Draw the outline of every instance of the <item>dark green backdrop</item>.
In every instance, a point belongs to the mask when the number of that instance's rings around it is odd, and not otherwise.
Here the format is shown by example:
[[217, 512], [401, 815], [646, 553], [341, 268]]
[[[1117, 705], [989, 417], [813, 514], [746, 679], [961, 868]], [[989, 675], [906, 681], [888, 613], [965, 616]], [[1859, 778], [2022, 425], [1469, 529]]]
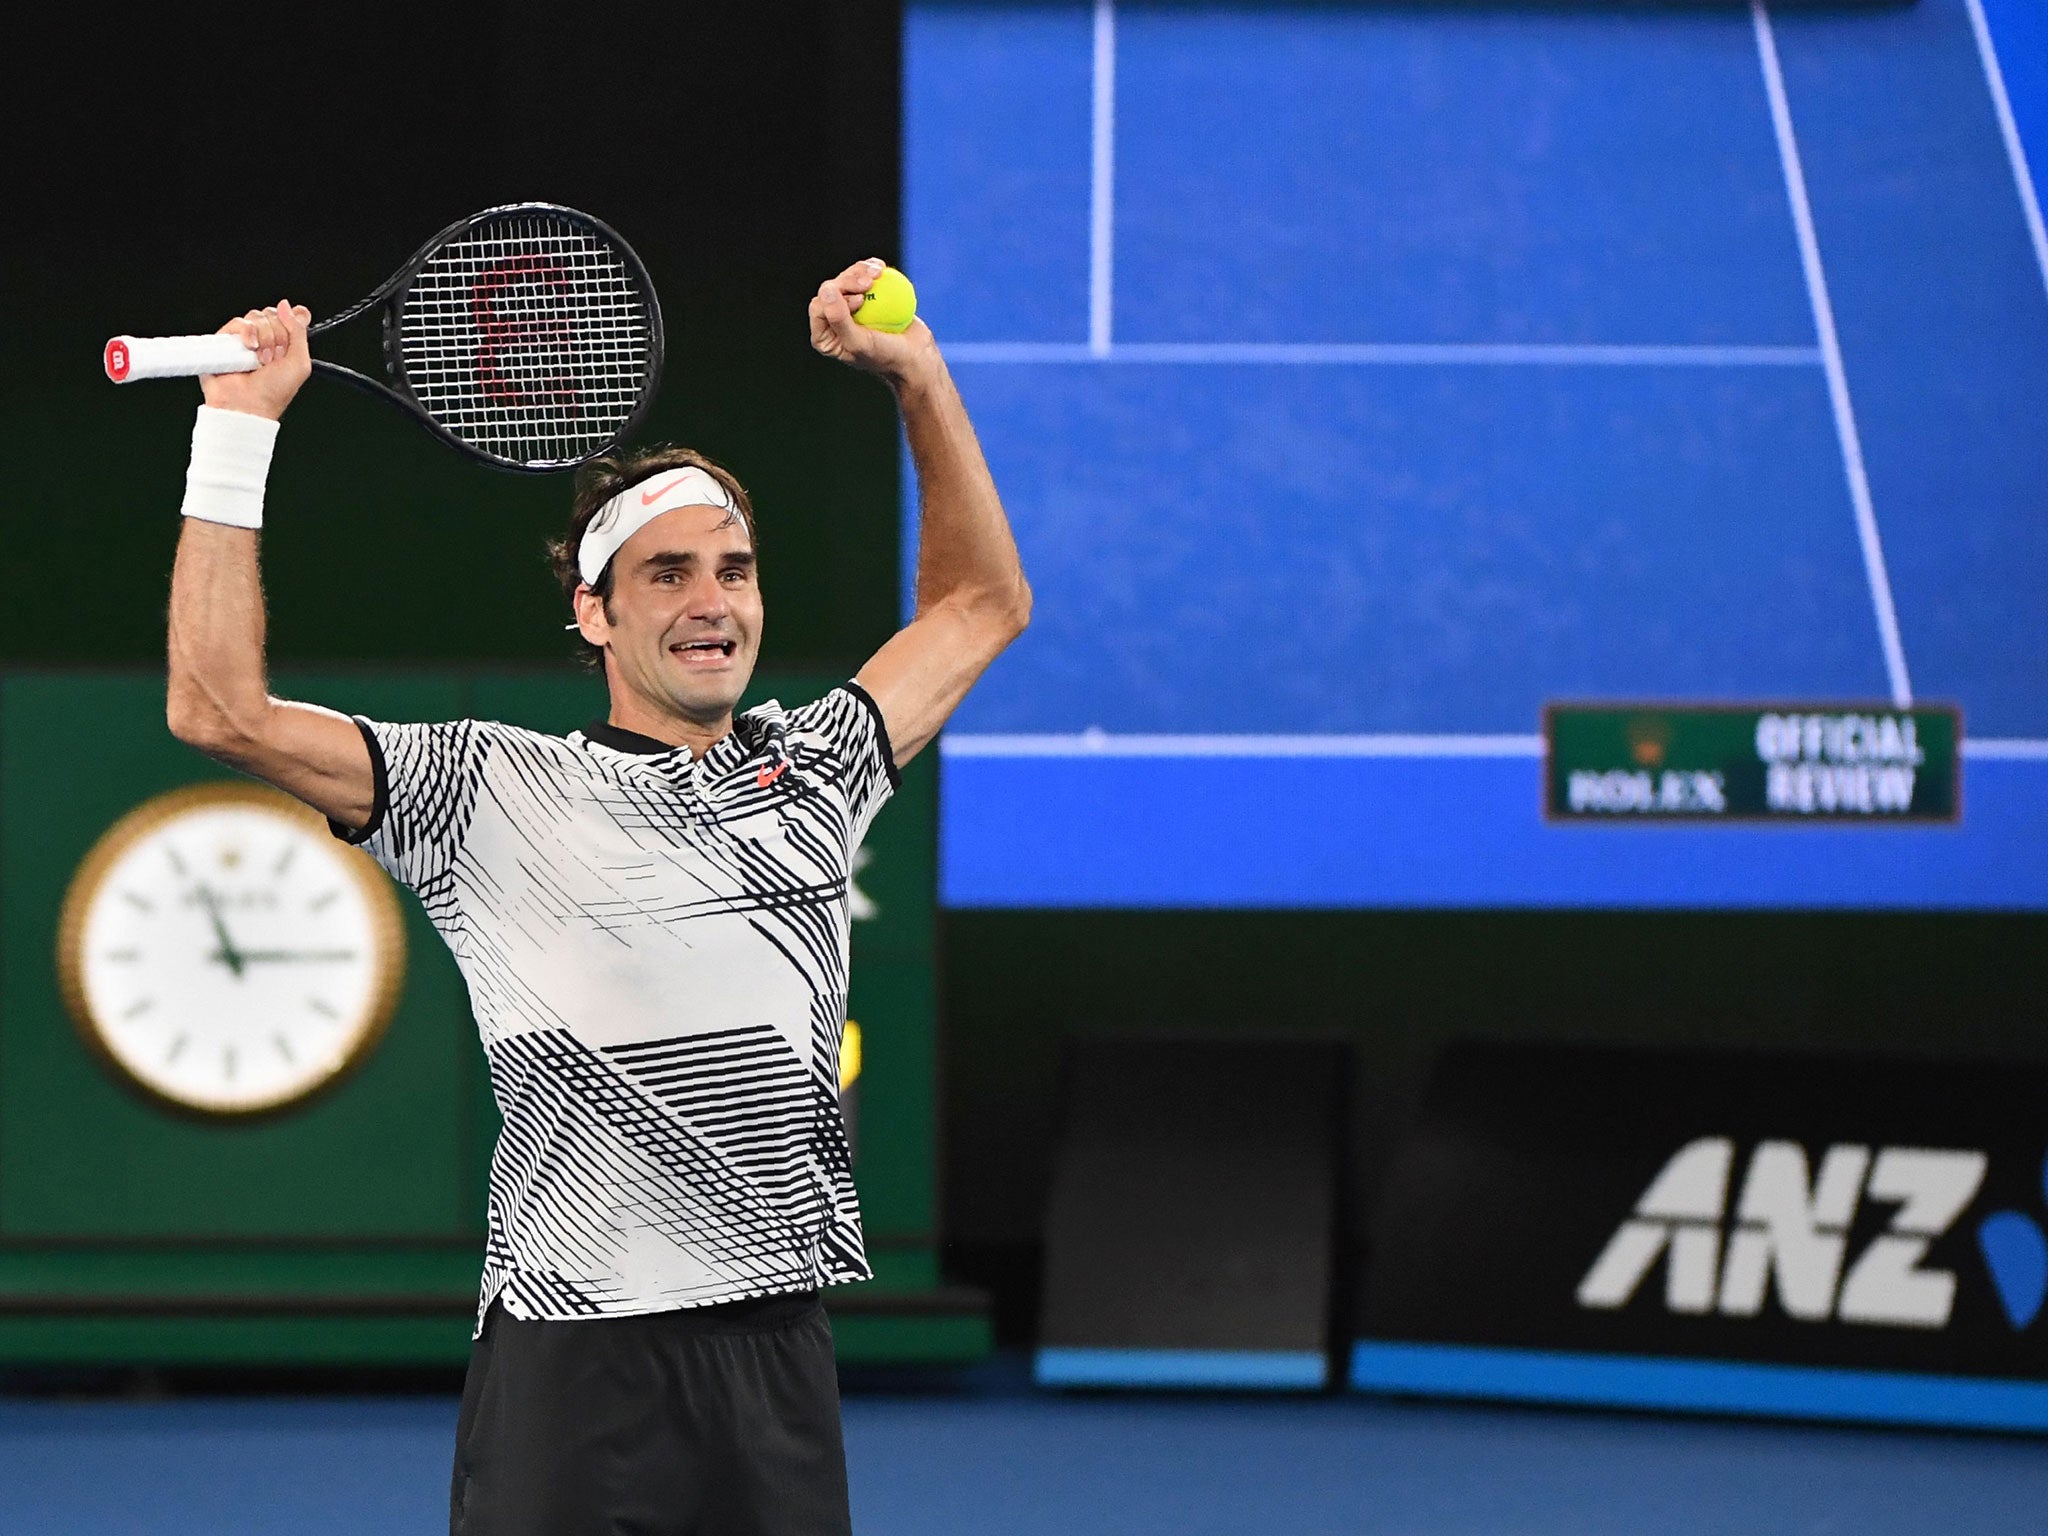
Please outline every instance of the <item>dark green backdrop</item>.
[[[109, 826], [145, 799], [224, 772], [168, 735], [156, 673], [71, 671], [0, 676], [0, 1361], [458, 1361], [480, 1266], [486, 1170], [497, 1123], [460, 975], [416, 903], [406, 900], [409, 958], [397, 1016], [361, 1069], [302, 1107], [244, 1120], [173, 1113], [116, 1078], [65, 1018], [53, 967], [60, 903], [83, 858]], [[863, 1025], [862, 1115], [855, 1165], [876, 1283], [833, 1293], [842, 1358], [961, 1358], [987, 1348], [980, 1309], [937, 1286], [933, 1141], [933, 879], [936, 761], [914, 761], [868, 837], [856, 879], [867, 915], [854, 922], [849, 1014]], [[393, 671], [277, 674], [284, 695], [390, 719], [491, 718], [551, 731], [569, 731], [603, 709], [601, 686], [561, 671]], [[751, 698], [812, 699], [839, 679], [786, 672], [757, 676]], [[85, 722], [93, 734], [77, 751], [51, 752], [51, 743], [79, 738]]]

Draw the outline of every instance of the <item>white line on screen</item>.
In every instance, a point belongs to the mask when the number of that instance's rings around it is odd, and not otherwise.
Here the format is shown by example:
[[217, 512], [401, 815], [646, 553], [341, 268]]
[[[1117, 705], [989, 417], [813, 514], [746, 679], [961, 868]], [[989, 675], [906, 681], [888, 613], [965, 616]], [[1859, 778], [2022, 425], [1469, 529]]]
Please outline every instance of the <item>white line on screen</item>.
[[1894, 705], [1901, 708], [1911, 706], [1912, 690], [1841, 353], [1773, 30], [1763, 0], [1751, 0], [1753, 27], [1830, 396], [1842, 456]]
[[1098, 730], [1063, 734], [1019, 734], [945, 733], [940, 741], [943, 755], [956, 757], [1041, 758], [1134, 757], [1169, 758], [1530, 758], [1543, 756], [1544, 744], [1541, 735], [1315, 734], [1289, 735], [1225, 734], [1112, 734]]
[[1408, 366], [1426, 365], [1526, 366], [1810, 367], [1823, 365], [1822, 351], [1811, 346], [1652, 344], [1404, 343], [1120, 343], [1098, 351], [1092, 344], [1048, 342], [958, 341], [945, 345], [950, 360], [990, 364], [1103, 363], [1199, 365], [1234, 364]]
[[2048, 237], [2022, 141], [2019, 134], [1981, 0], [1966, 0], [1981, 62], [2034, 251], [2044, 284], [2048, 287]]
[[[1545, 749], [1542, 735], [1494, 734], [1115, 734], [1099, 731], [1067, 733], [970, 733], [947, 731], [941, 738], [941, 752], [945, 757], [1004, 758], [1542, 758]], [[1971, 759], [2048, 762], [2048, 739], [1965, 737], [1960, 744], [1961, 755]]]
[[1110, 351], [1113, 319], [1113, 263], [1116, 69], [1115, 65], [1115, 15], [1112, 0], [1097, 0], [1094, 12], [1092, 102], [1089, 354], [1104, 356]]
[[1960, 743], [1964, 757], [1992, 760], [2032, 761], [2048, 762], [2048, 739], [2002, 738], [1966, 738]]

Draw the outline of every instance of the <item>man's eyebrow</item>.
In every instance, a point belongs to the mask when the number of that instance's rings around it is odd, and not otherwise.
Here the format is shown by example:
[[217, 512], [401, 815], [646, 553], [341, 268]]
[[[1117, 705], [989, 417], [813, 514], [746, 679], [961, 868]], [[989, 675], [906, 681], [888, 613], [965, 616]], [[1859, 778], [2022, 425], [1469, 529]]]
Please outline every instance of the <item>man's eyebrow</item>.
[[[698, 557], [694, 551], [659, 551], [642, 559], [640, 569], [654, 570], [687, 567], [697, 563]], [[728, 567], [753, 567], [758, 563], [753, 550], [723, 551], [715, 557], [718, 564]]]

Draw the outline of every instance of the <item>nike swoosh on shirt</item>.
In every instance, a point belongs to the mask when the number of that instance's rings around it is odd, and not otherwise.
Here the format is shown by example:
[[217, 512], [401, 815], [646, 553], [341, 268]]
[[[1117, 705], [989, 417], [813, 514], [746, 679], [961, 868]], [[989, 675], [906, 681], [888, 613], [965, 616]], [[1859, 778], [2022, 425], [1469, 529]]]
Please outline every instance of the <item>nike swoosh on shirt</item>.
[[757, 787], [766, 787], [772, 784], [791, 766], [787, 761], [783, 761], [771, 768], [764, 766], [757, 771]]

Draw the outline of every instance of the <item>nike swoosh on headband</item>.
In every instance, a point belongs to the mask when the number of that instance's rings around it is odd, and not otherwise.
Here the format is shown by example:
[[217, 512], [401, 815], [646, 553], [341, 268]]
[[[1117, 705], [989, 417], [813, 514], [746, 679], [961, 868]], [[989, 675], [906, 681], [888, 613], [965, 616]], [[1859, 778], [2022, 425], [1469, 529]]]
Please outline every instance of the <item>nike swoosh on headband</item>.
[[693, 467], [683, 471], [674, 481], [650, 491], [643, 491], [640, 497], [640, 505], [651, 506], [690, 474], [703, 474], [702, 470], [697, 470]]

